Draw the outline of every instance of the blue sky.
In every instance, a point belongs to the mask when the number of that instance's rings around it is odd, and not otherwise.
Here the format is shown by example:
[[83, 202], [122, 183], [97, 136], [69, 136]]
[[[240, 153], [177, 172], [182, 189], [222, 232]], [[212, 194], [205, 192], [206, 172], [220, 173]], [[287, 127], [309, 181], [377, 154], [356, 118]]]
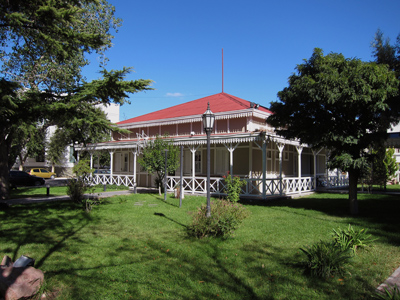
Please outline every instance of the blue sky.
[[[130, 74], [128, 79], [152, 79], [155, 90], [135, 94], [130, 97], [131, 104], [122, 106], [120, 112], [121, 121], [133, 117], [221, 92], [222, 88], [221, 52], [224, 48], [224, 92], [269, 107], [269, 102], [277, 100], [277, 92], [287, 86], [287, 79], [295, 70], [296, 65], [309, 58], [315, 47], [323, 48], [325, 54], [332, 52], [342, 53], [346, 57], [354, 57], [367, 61], [373, 60], [371, 43], [378, 28], [394, 43], [397, 36], [400, 32], [400, 0], [363, 1], [343, 0], [332, 1], [318, 0], [265, 1], [259, 0], [150, 0], [146, 1], [128, 0], [107, 0], [116, 7], [116, 16], [123, 19], [123, 24], [113, 41], [114, 46], [107, 54], [110, 60], [106, 69], [120, 69], [124, 66], [134, 67], [135, 73]], [[92, 66], [86, 67], [84, 74], [88, 80], [98, 78], [96, 61]]]

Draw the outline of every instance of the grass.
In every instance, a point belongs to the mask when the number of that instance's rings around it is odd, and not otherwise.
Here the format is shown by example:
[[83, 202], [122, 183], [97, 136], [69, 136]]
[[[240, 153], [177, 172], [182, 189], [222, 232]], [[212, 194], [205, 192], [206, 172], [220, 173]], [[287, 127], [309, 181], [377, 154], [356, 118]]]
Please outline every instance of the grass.
[[[36, 267], [44, 271], [48, 286], [52, 290], [58, 291], [58, 299], [369, 299], [374, 293], [375, 288], [389, 276], [400, 264], [400, 237], [398, 212], [400, 208], [400, 199], [393, 196], [363, 194], [359, 195], [360, 216], [356, 217], [350, 216], [347, 195], [333, 194], [318, 194], [296, 199], [268, 201], [247, 201], [244, 205], [253, 213], [236, 232], [234, 237], [227, 240], [215, 239], [200, 240], [187, 237], [185, 229], [191, 218], [189, 213], [205, 202], [205, 198], [185, 196], [182, 208], [179, 208], [179, 199], [168, 198], [165, 203], [162, 196], [147, 194], [111, 197], [87, 214], [70, 202], [47, 203], [13, 206], [4, 211], [0, 211], [0, 255], [8, 255], [14, 260], [23, 254], [36, 259]], [[368, 251], [360, 251], [354, 259], [348, 273], [344, 276], [324, 280], [311, 277], [305, 273], [300, 263], [305, 257], [298, 248], [329, 238], [333, 228], [346, 228], [350, 222], [355, 229], [366, 228], [375, 240], [375, 247]]]
[[[400, 185], [398, 184], [388, 184], [386, 187], [386, 191], [389, 192], [400, 192]], [[372, 188], [372, 192], [380, 192], [384, 191], [384, 186], [377, 185], [373, 185]], [[358, 190], [361, 191], [363, 187], [364, 191], [365, 192], [369, 191], [368, 190], [368, 185], [364, 184], [364, 186], [362, 186], [360, 183], [358, 186]]]
[[[14, 189], [10, 191], [10, 199], [14, 199], [26, 197], [40, 197], [47, 196], [47, 189], [45, 185], [44, 186], [34, 187], [21, 187]], [[50, 187], [50, 192], [49, 196], [54, 196], [67, 195], [67, 190], [66, 186], [57, 186], [53, 187]], [[112, 185], [107, 185], [106, 191], [127, 190], [128, 187], [121, 185], [122, 186]], [[104, 191], [104, 185], [96, 185], [95, 188], [94, 193], [100, 193]]]

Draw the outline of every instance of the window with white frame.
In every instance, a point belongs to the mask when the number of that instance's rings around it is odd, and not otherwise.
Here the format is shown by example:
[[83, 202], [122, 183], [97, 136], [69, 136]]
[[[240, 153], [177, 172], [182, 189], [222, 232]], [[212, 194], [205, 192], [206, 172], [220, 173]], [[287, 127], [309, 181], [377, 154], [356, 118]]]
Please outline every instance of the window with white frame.
[[123, 167], [122, 171], [127, 172], [128, 172], [129, 159], [129, 155], [130, 154], [126, 153], [124, 155]]
[[216, 170], [217, 174], [226, 174], [229, 170], [229, 153], [225, 148], [217, 149], [216, 154]]
[[283, 154], [283, 160], [285, 161], [289, 161], [289, 151], [287, 150], [288, 151], [284, 151]]
[[201, 151], [196, 151], [195, 156], [195, 173], [201, 173]]

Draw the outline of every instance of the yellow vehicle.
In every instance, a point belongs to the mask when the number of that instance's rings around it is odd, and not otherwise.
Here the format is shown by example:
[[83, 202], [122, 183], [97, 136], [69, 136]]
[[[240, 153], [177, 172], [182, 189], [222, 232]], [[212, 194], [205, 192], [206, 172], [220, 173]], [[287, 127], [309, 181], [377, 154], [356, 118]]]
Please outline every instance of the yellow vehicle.
[[56, 173], [48, 171], [48, 170], [41, 168], [32, 168], [34, 169], [30, 169], [29, 174], [32, 175], [39, 177], [46, 178], [54, 179], [56, 177]]

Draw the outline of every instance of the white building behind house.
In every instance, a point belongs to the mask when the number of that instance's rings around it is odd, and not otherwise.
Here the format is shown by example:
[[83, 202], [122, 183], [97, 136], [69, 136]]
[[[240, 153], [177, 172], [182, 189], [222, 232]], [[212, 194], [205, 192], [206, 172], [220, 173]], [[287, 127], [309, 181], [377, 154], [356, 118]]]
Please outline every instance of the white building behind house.
[[[55, 166], [55, 171], [58, 177], [65, 176], [71, 173], [71, 171], [76, 161], [73, 145], [69, 145], [64, 152], [64, 156], [61, 162]], [[51, 164], [46, 158], [46, 151], [44, 154], [36, 157], [29, 157], [26, 161], [24, 165], [24, 170], [26, 170], [37, 167], [45, 168], [50, 170]], [[107, 118], [113, 123], [118, 123], [120, 116], [120, 106], [117, 104], [110, 104], [106, 106], [104, 105], [97, 105], [107, 114]], [[47, 130], [46, 139], [48, 140], [54, 133], [56, 129], [56, 126], [50, 126]], [[18, 159], [13, 168], [18, 169], [20, 165]]]

